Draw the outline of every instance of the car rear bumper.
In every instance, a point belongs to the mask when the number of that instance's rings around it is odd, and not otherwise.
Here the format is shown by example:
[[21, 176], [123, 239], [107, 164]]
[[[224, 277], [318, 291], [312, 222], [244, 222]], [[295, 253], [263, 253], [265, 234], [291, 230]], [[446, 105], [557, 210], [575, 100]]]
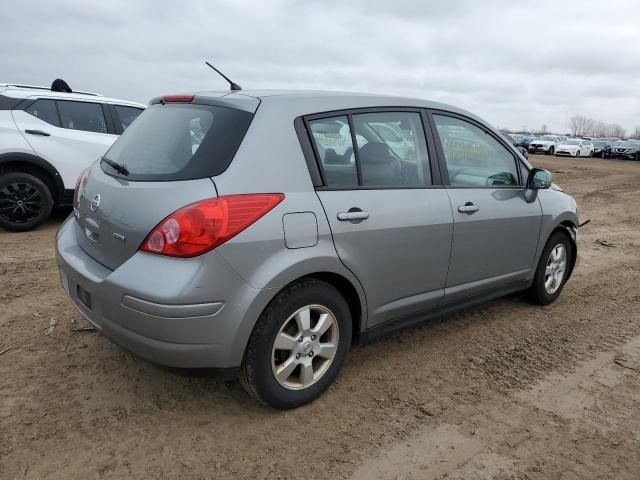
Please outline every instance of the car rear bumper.
[[[83, 251], [75, 239], [74, 218], [70, 217], [60, 228], [56, 241], [56, 256], [64, 289], [77, 310], [106, 337], [123, 348], [151, 361], [174, 367], [210, 367], [225, 368], [239, 366], [255, 319], [250, 318], [265, 291], [250, 287], [214, 252], [208, 253], [205, 266], [202, 257], [194, 259], [176, 259], [138, 252], [114, 271], [101, 265]], [[212, 281], [211, 271], [216, 273], [217, 281]]]

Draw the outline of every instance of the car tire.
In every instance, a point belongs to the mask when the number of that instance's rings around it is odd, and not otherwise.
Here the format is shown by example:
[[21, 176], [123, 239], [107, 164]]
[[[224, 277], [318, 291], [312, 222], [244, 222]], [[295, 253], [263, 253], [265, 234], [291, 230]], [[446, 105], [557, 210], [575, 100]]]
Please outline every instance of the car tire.
[[53, 207], [53, 198], [49, 187], [39, 178], [31, 174], [19, 172], [12, 172], [0, 176], [0, 226], [11, 231], [22, 232], [32, 230], [44, 222], [49, 216]]
[[602, 159], [606, 159], [606, 154], [604, 150], [601, 155]]
[[554, 147], [552, 146], [551, 146], [548, 151], [548, 155], [554, 155], [555, 151]]
[[314, 279], [305, 279], [286, 288], [271, 301], [259, 318], [250, 337], [240, 369], [240, 381], [248, 393], [260, 402], [277, 409], [291, 409], [315, 400], [332, 384], [345, 360], [351, 344], [352, 322], [349, 306], [343, 296], [330, 284]]
[[[555, 301], [560, 294], [568, 277], [574, 254], [575, 254], [572, 242], [566, 233], [559, 231], [555, 231], [550, 237], [541, 255], [530, 291], [530, 296], [533, 301], [541, 305], [547, 305]], [[561, 252], [564, 252], [563, 257]]]

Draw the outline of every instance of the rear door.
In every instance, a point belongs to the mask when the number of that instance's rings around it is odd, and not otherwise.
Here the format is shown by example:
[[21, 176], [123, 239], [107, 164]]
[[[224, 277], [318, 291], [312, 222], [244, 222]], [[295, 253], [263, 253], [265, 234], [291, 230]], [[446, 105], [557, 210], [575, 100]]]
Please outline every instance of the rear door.
[[57, 100], [40, 98], [23, 110], [13, 110], [13, 115], [15, 123], [35, 152], [55, 166], [62, 178], [66, 189], [72, 189], [79, 174], [95, 160], [104, 154], [118, 136], [109, 132], [103, 105], [95, 102], [64, 100]]
[[451, 258], [446, 286], [447, 301], [468, 296], [531, 277], [542, 220], [542, 210], [538, 199], [529, 203], [525, 197], [524, 179], [517, 156], [505, 143], [486, 128], [473, 120], [450, 113], [433, 111], [432, 116], [444, 180], [453, 211], [454, 228]]
[[443, 297], [451, 244], [452, 216], [448, 197], [440, 184], [438, 166], [429, 160], [435, 156], [434, 150], [428, 147], [425, 137], [424, 116], [419, 110], [377, 109], [373, 111], [352, 111], [337, 115], [308, 117], [306, 122], [322, 172], [324, 186], [316, 190], [327, 215], [337, 252], [341, 260], [357, 277], [365, 290], [368, 306], [368, 327], [421, 311], [438, 304]]

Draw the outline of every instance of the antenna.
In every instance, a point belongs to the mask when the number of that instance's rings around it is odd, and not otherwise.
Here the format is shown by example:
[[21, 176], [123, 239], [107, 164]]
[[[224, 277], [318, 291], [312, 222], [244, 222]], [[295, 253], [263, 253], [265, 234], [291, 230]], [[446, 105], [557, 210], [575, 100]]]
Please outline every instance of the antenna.
[[231, 91], [239, 91], [243, 89], [237, 84], [232, 81], [219, 70], [210, 63], [207, 61], [204, 63], [216, 72], [221, 76], [228, 82], [229, 82]]

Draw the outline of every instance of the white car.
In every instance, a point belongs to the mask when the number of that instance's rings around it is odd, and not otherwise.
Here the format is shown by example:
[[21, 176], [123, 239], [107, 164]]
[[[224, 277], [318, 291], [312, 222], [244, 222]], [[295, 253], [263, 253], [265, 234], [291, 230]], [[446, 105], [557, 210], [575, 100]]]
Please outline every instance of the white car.
[[557, 148], [557, 146], [569, 138], [565, 136], [549, 135], [544, 135], [533, 140], [529, 145], [529, 153], [544, 153], [549, 155], [553, 155]]
[[103, 155], [119, 135], [145, 108], [143, 104], [103, 97], [97, 94], [83, 92], [65, 93], [52, 91], [48, 88], [23, 85], [0, 83], [0, 227], [15, 231], [26, 231], [34, 228], [47, 219], [53, 207], [71, 205], [76, 181], [82, 172], [95, 160]]
[[556, 156], [589, 157], [593, 156], [594, 150], [594, 145], [590, 141], [581, 139], [570, 139], [565, 141], [556, 147], [555, 152]]

